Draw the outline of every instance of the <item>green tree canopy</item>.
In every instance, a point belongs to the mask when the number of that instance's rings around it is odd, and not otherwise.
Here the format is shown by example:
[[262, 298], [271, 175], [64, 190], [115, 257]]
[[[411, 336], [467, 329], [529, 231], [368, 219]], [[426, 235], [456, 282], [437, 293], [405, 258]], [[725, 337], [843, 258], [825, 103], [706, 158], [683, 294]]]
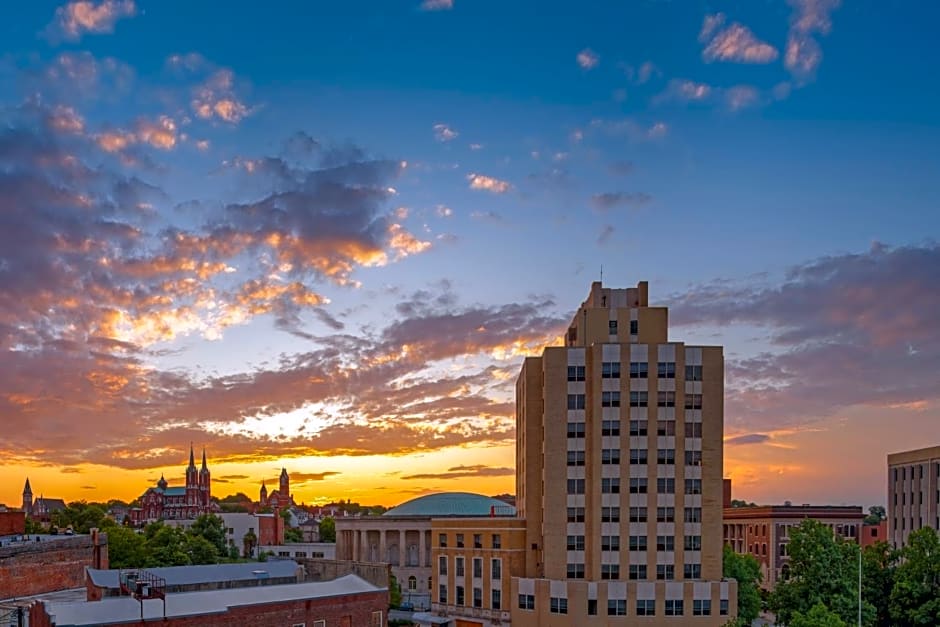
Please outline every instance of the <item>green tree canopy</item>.
[[873, 525], [878, 524], [887, 519], [886, 511], [883, 506], [871, 506], [869, 509], [869, 513], [864, 520], [864, 524]]
[[890, 609], [894, 624], [900, 627], [915, 626], [940, 626], [940, 535], [929, 526], [910, 533], [908, 543], [900, 552], [901, 560], [895, 571], [895, 582], [890, 598]]
[[319, 524], [319, 534], [321, 542], [335, 542], [336, 540], [335, 520], [331, 517], [324, 517]]
[[[797, 615], [807, 617], [818, 603], [834, 613], [845, 623], [857, 622], [858, 606], [858, 545], [836, 538], [829, 527], [813, 519], [808, 519], [790, 530], [789, 553], [790, 578], [778, 583], [770, 599], [770, 609], [776, 614], [778, 622], [789, 626]], [[875, 609], [869, 602], [863, 602], [863, 622], [869, 626], [874, 620]]]
[[187, 533], [191, 535], [203, 537], [214, 546], [217, 554], [222, 555], [226, 553], [226, 529], [223, 521], [220, 517], [210, 514], [205, 514], [198, 517], [188, 530]]
[[108, 539], [108, 553], [110, 568], [140, 568], [148, 564], [147, 557], [146, 537], [130, 528], [121, 526], [112, 526], [107, 529]]
[[796, 612], [791, 620], [788, 624], [791, 627], [847, 627], [847, 623], [840, 618], [839, 615], [829, 610], [822, 602], [817, 602], [807, 613]]
[[730, 546], [725, 545], [723, 551], [723, 578], [734, 579], [738, 582], [738, 603], [737, 612], [738, 622], [743, 625], [749, 625], [759, 616], [761, 608], [761, 596], [759, 587], [762, 577], [758, 560], [752, 555], [742, 555], [733, 551]]
[[878, 542], [867, 547], [863, 551], [863, 588], [862, 592], [863, 598], [875, 608], [875, 620], [873, 624], [879, 627], [892, 627], [893, 623], [890, 616], [890, 598], [894, 582], [894, 571], [897, 559], [897, 553], [885, 542]]

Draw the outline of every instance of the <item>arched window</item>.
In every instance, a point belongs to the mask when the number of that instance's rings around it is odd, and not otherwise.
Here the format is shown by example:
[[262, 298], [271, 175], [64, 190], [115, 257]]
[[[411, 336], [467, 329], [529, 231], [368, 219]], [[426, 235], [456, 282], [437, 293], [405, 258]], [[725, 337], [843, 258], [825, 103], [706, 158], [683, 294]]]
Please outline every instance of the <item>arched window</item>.
[[410, 576], [408, 579], [408, 589], [413, 591], [417, 590], [417, 578], [414, 576]]

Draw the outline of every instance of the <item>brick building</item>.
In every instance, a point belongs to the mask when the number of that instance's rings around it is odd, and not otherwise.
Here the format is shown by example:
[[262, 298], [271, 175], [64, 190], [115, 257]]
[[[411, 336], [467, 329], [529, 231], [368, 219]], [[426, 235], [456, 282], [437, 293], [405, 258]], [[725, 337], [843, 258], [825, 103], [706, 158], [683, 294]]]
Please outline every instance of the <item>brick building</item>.
[[157, 621], [169, 627], [281, 627], [301, 624], [310, 627], [385, 627], [388, 603], [388, 590], [374, 585], [355, 575], [347, 575], [331, 581], [167, 594], [165, 608], [159, 599], [140, 601], [128, 596], [81, 602], [37, 602], [30, 607], [29, 627], [72, 627], [99, 625], [140, 625], [142, 612], [145, 621]]
[[85, 568], [108, 568], [107, 535], [92, 529], [92, 534], [68, 536], [31, 535], [27, 537], [0, 539], [0, 598], [24, 597], [57, 591], [85, 587]]
[[285, 468], [282, 468], [279, 478], [279, 488], [269, 493], [263, 480], [259, 496], [259, 504], [261, 508], [269, 507], [275, 512], [286, 507], [293, 507], [295, 504], [290, 489], [289, 476]]
[[724, 510], [723, 534], [725, 543], [739, 554], [752, 554], [760, 563], [763, 577], [762, 586], [771, 590], [779, 580], [787, 576], [789, 556], [789, 529], [800, 524], [803, 520], [814, 519], [830, 527], [836, 536], [857, 542], [863, 525], [864, 515], [861, 506], [844, 506], [781, 505], [728, 508]]
[[139, 525], [159, 520], [195, 519], [204, 514], [213, 513], [214, 509], [211, 500], [211, 474], [207, 466], [205, 448], [203, 452], [201, 469], [197, 469], [194, 457], [194, 452], [191, 445], [189, 464], [185, 472], [185, 487], [170, 487], [162, 475], [156, 486], [149, 488], [140, 498], [140, 507], [132, 508], [129, 513], [132, 523]]
[[940, 446], [889, 454], [887, 458], [888, 472], [888, 531], [889, 541], [896, 549], [906, 545], [910, 533], [923, 527], [929, 527], [940, 532]]

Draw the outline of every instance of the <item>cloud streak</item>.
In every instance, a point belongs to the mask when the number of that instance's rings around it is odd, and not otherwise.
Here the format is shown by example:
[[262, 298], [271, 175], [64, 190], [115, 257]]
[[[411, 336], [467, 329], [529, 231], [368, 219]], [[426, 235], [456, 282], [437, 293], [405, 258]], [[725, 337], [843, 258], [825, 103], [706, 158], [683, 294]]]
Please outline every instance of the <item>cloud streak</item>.
[[136, 16], [137, 8], [134, 0], [104, 0], [97, 2], [90, 0], [79, 0], [70, 2], [56, 10], [54, 19], [47, 29], [47, 33], [52, 39], [61, 38], [71, 41], [78, 41], [85, 34], [113, 33], [116, 22], [122, 19]]
[[725, 16], [721, 13], [705, 16], [698, 40], [704, 44], [702, 55], [703, 60], [708, 63], [715, 62], [729, 62], [763, 64], [775, 61], [779, 56], [779, 52], [771, 45], [758, 39], [748, 28], [739, 23], [732, 23], [725, 27]]

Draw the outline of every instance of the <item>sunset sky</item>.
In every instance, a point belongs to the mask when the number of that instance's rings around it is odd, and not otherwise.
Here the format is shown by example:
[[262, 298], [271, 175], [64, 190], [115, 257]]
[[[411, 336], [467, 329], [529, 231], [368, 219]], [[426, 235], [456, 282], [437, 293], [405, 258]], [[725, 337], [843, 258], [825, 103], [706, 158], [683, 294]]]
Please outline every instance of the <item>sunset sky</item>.
[[672, 339], [726, 346], [725, 474], [735, 481], [735, 497], [761, 502], [885, 504], [886, 453], [940, 443], [940, 54], [936, 41], [940, 4], [825, 0], [597, 1], [385, 0], [350, 2], [201, 2], [166, 0], [21, 3], [0, 28], [0, 407], [3, 503], [17, 505], [27, 475], [36, 494], [72, 500], [133, 499], [161, 475], [181, 484], [190, 443], [207, 449], [216, 495], [256, 491], [287, 466], [297, 501], [353, 500], [392, 505], [429, 491], [462, 490], [493, 494], [514, 491], [513, 383], [523, 357], [556, 340], [595, 279], [617, 288], [649, 280], [651, 304], [669, 306]]

